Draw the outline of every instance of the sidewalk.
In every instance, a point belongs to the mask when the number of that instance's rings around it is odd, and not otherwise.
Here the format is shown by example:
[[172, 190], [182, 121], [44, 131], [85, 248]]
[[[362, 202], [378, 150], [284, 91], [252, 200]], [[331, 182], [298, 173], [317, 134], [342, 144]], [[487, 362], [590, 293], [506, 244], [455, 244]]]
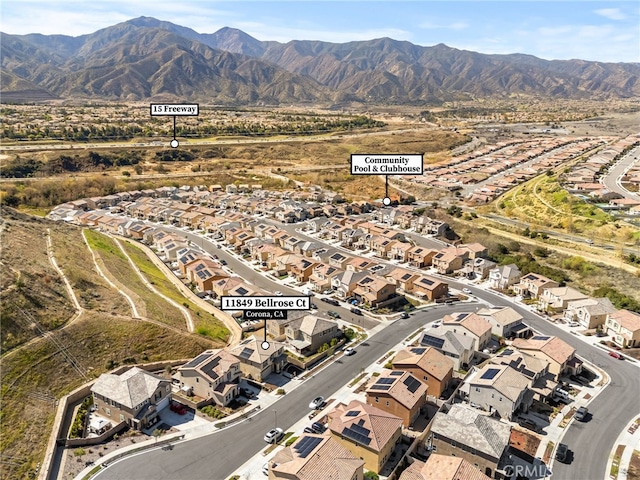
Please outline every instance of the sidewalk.
[[[611, 471], [614, 466], [614, 461], [617, 466], [617, 480], [627, 480], [627, 476], [629, 469], [632, 456], [635, 450], [640, 453], [640, 417], [630, 422], [620, 434], [614, 445], [613, 451], [611, 451], [605, 472], [605, 480], [610, 480], [615, 478], [615, 468], [613, 472]], [[616, 454], [619, 448], [622, 449], [622, 453], [618, 458]]]

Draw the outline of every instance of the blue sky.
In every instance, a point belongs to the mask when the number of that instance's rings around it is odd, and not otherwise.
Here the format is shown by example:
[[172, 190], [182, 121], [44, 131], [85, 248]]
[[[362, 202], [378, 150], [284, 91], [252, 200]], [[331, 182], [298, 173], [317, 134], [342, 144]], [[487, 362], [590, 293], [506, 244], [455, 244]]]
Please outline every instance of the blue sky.
[[201, 33], [212, 33], [225, 26], [238, 28], [260, 40], [274, 40], [282, 42], [297, 39], [343, 42], [388, 37], [427, 46], [443, 43], [456, 48], [494, 54], [525, 53], [549, 60], [576, 58], [609, 62], [640, 62], [640, 2], [636, 1], [473, 1], [327, 1], [297, 1], [275, 2], [268, 1], [124, 0], [2, 0], [0, 8], [0, 31], [13, 34], [39, 33], [48, 34], [83, 35], [138, 16], [150, 16], [191, 28]]

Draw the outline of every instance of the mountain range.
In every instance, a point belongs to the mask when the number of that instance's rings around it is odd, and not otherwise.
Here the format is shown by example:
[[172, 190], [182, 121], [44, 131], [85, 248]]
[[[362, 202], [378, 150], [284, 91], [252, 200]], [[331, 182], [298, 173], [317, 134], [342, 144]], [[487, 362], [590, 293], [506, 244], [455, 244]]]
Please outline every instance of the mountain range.
[[388, 38], [342, 43], [296, 40], [285, 43], [258, 40], [237, 29], [225, 27], [212, 34], [201, 34], [189, 28], [148, 17], [140, 17], [82, 36], [28, 34], [16, 35], [0, 33], [1, 89], [2, 101], [33, 101], [62, 98], [126, 101], [200, 101], [205, 103], [237, 105], [313, 103], [331, 105], [350, 103], [435, 104], [450, 100], [508, 96], [516, 94], [575, 99], [627, 98], [640, 96], [640, 63], [608, 63], [578, 60], [548, 61], [526, 54], [490, 55], [455, 49], [442, 44], [427, 47]]

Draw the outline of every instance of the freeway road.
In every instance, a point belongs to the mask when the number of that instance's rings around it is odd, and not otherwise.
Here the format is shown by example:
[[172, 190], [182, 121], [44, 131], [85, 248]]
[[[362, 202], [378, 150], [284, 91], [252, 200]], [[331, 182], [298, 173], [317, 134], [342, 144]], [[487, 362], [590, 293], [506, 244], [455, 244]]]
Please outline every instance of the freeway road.
[[438, 319], [444, 315], [455, 311], [455, 306], [439, 305], [415, 314], [409, 319], [397, 321], [386, 329], [367, 340], [368, 346], [360, 345], [356, 355], [344, 358], [342, 364], [333, 363], [305, 381], [300, 387], [287, 393], [274, 406], [260, 412], [250, 420], [206, 436], [176, 444], [172, 451], [164, 451], [159, 448], [118, 461], [95, 477], [100, 480], [225, 480], [252, 456], [267, 447], [262, 436], [273, 427], [277, 413], [277, 426], [286, 429], [310, 413], [308, 404], [316, 395], [322, 395], [327, 399], [360, 373], [360, 369], [374, 362], [394, 345], [401, 341], [422, 325]]

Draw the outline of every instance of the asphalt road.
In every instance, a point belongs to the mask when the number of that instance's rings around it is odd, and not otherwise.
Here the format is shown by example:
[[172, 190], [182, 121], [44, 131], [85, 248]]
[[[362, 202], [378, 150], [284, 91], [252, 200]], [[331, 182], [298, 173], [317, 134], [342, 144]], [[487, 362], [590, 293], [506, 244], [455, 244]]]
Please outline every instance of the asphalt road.
[[626, 198], [638, 200], [638, 196], [622, 187], [620, 179], [633, 164], [637, 162], [640, 154], [640, 147], [636, 147], [630, 151], [609, 170], [605, 176], [601, 177], [601, 182], [608, 190], [616, 192]]
[[343, 358], [341, 364], [333, 363], [305, 381], [301, 386], [285, 395], [273, 406], [260, 412], [249, 421], [245, 421], [207, 436], [175, 444], [173, 450], [165, 451], [158, 448], [133, 456], [127, 457], [113, 464], [94, 478], [119, 480], [225, 480], [249, 459], [266, 447], [263, 437], [268, 430], [274, 427], [277, 418], [277, 426], [286, 430], [299, 420], [310, 413], [309, 402], [316, 396], [321, 395], [330, 400], [332, 395], [358, 375], [361, 369], [372, 363], [419, 327], [456, 310], [454, 305], [438, 305], [417, 313], [408, 319], [397, 321], [383, 331], [373, 336], [359, 346], [355, 355]]

